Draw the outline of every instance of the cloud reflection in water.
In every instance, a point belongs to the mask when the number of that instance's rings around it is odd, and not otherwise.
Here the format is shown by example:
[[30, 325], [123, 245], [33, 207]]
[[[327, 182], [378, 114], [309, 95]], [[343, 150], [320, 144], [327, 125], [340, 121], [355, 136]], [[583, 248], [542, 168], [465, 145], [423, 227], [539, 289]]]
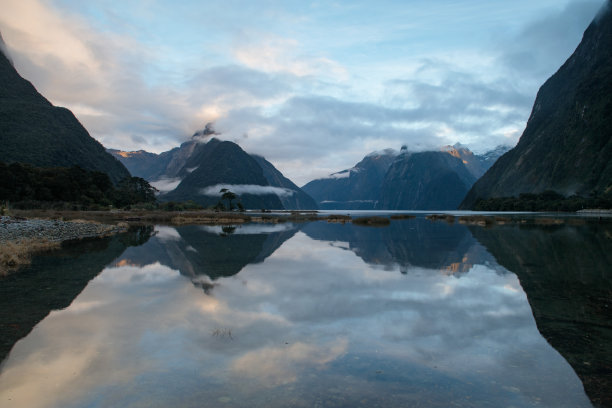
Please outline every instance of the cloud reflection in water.
[[[167, 245], [188, 246], [183, 240], [192, 233], [191, 243], [205, 231], [167, 228], [142, 247], [148, 257], [142, 266], [118, 266], [106, 268], [79, 296], [68, 309], [54, 312], [14, 347], [0, 374], [0, 394], [17, 406], [44, 407], [97, 406], [201, 406], [203, 401], [222, 402], [230, 400], [236, 406], [285, 406], [292, 401], [310, 407], [322, 397], [336, 393], [344, 404], [355, 406], [385, 399], [389, 406], [401, 406], [410, 401], [431, 401], [431, 406], [445, 406], [457, 400], [501, 406], [589, 406], [580, 383], [568, 365], [539, 335], [525, 296], [514, 273], [501, 273], [477, 262], [459, 277], [425, 267], [387, 264], [384, 271], [366, 262], [339, 240], [312, 239], [304, 233], [292, 231], [287, 240], [262, 261], [244, 266], [237, 275], [217, 278], [213, 292], [205, 294], [177, 270], [150, 259], [151, 251]], [[131, 251], [130, 258], [138, 265], [137, 251]], [[231, 332], [231, 337], [213, 334]]]

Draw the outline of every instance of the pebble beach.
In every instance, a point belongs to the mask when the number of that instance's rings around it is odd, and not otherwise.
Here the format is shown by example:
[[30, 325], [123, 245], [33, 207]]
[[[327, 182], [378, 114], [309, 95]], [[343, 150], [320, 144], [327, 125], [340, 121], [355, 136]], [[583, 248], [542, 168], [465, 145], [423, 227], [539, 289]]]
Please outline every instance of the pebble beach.
[[45, 240], [51, 242], [59, 242], [71, 240], [96, 237], [123, 231], [125, 227], [114, 225], [96, 223], [85, 221], [71, 221], [36, 219], [27, 219], [16, 217], [2, 216], [0, 219], [0, 244], [12, 241], [34, 240], [32, 239]]

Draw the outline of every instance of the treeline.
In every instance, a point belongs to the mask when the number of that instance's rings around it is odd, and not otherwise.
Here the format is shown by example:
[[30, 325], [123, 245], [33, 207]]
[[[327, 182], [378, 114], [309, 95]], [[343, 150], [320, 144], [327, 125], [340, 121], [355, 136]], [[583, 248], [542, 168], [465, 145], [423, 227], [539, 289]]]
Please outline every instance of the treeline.
[[107, 209], [111, 206], [121, 208], [141, 203], [155, 204], [156, 200], [155, 194], [157, 190], [144, 179], [136, 177], [127, 177], [120, 181], [117, 185], [113, 185], [108, 175], [102, 172], [85, 170], [78, 166], [42, 168], [32, 166], [28, 164], [16, 163], [7, 164], [0, 162], [0, 201], [9, 202], [12, 207], [25, 209], [34, 208], [57, 208], [79, 210], [88, 210]]
[[574, 212], [583, 209], [612, 209], [612, 196], [609, 194], [604, 196], [600, 196], [593, 194], [589, 197], [583, 197], [575, 195], [566, 197], [554, 191], [546, 191], [538, 194], [526, 193], [520, 194], [519, 197], [506, 197], [483, 199], [479, 199], [474, 206], [473, 210], [478, 211], [544, 211], [567, 212]]

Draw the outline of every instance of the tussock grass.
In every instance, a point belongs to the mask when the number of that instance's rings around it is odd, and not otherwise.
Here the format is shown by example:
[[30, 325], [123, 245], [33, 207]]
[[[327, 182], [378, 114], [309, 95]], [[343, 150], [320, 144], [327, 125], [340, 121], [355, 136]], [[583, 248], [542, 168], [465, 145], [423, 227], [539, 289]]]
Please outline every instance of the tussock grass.
[[391, 215], [390, 218], [392, 220], [400, 220], [413, 219], [417, 217], [415, 215], [407, 214], [393, 214], [395, 215]]
[[61, 248], [61, 242], [54, 242], [43, 239], [33, 239], [31, 240], [11, 241], [3, 242], [0, 246], [0, 276], [5, 276], [23, 266], [30, 264], [32, 255], [39, 253]]
[[431, 221], [445, 221], [449, 223], [454, 223], [455, 221], [455, 216], [448, 214], [431, 214], [424, 217], [427, 219]]
[[332, 214], [325, 218], [326, 219], [328, 223], [341, 223], [343, 224], [351, 221], [351, 217], [348, 215], [340, 215]]
[[220, 213], [218, 214], [213, 213], [203, 214], [198, 214], [186, 213], [175, 216], [170, 219], [170, 223], [175, 225], [196, 224], [211, 224], [215, 225], [238, 224], [246, 223], [251, 221], [251, 217], [245, 215], [239, 214]]
[[390, 219], [385, 217], [375, 216], [371, 216], [369, 217], [364, 217], [354, 218], [352, 221], [353, 224], [361, 226], [376, 226], [374, 227], [388, 226], [390, 223]]
[[562, 219], [556, 218], [537, 218], [534, 220], [534, 224], [539, 225], [546, 225], [544, 226], [551, 225], [561, 225], [565, 223], [566, 222]]
[[463, 224], [472, 225], [486, 226], [490, 226], [495, 225], [496, 221], [494, 217], [478, 215], [472, 216], [459, 216], [459, 223]]

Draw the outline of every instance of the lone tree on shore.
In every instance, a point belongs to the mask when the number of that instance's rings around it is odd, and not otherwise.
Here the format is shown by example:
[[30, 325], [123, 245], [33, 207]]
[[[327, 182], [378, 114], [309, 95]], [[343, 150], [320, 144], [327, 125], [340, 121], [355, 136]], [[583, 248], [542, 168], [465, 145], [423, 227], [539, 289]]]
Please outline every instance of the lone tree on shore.
[[228, 206], [229, 210], [233, 210], [232, 200], [235, 200], [237, 197], [237, 195], [226, 188], [223, 188], [219, 191], [222, 193], [221, 198], [223, 200], [227, 200], [228, 202]]

